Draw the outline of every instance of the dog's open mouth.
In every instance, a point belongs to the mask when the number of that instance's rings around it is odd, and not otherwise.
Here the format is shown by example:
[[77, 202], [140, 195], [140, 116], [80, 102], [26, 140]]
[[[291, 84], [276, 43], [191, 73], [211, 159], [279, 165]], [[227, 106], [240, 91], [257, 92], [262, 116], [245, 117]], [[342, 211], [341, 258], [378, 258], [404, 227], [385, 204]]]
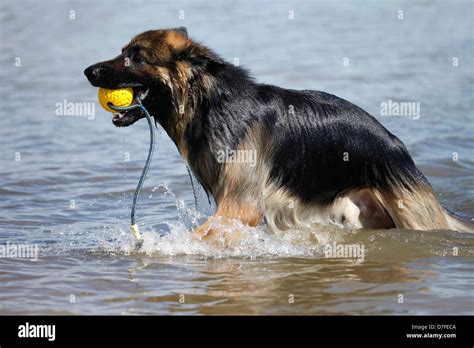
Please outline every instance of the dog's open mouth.
[[[115, 126], [120, 127], [125, 127], [131, 125], [140, 119], [144, 117], [141, 108], [137, 107], [129, 110], [123, 111], [118, 112], [114, 114], [112, 121]], [[148, 88], [140, 87], [133, 87], [134, 95], [132, 105], [138, 104], [137, 100], [138, 98], [142, 104], [144, 101], [148, 95], [149, 91]]]

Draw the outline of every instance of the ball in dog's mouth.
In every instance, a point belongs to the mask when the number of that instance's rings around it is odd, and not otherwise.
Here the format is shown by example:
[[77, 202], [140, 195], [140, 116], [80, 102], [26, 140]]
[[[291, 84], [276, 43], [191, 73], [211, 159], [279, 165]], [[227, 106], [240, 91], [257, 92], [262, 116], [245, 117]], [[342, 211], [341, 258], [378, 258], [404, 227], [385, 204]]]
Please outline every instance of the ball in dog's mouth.
[[[125, 127], [130, 125], [134, 123], [138, 120], [144, 117], [141, 109], [137, 107], [130, 110], [118, 112], [113, 114], [114, 115], [112, 121], [115, 126], [120, 127]], [[137, 98], [142, 102], [148, 96], [149, 90], [145, 88], [134, 87], [134, 96], [133, 100], [132, 105], [137, 104]]]

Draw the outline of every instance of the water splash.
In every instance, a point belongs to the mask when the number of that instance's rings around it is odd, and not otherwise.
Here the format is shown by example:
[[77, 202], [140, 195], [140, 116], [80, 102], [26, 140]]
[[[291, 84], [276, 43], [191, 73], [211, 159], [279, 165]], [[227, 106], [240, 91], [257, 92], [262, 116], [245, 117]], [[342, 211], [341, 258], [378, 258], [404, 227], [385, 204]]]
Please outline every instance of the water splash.
[[[164, 182], [152, 188], [149, 199], [158, 193], [160, 204], [171, 203], [171, 208], [175, 213], [159, 220], [143, 219], [141, 229], [145, 243], [140, 251], [135, 250], [135, 242], [128, 228], [122, 220], [103, 225], [93, 229], [92, 233], [83, 233], [91, 228], [87, 223], [73, 225], [66, 231], [61, 232], [63, 250], [83, 248], [104, 251], [109, 254], [143, 254], [154, 257], [188, 255], [207, 258], [219, 258], [240, 257], [253, 259], [267, 257], [325, 258], [325, 246], [332, 243], [363, 245], [365, 252], [365, 261], [378, 261], [391, 262], [413, 258], [432, 257], [474, 257], [474, 235], [447, 231], [440, 231], [378, 230], [363, 230], [355, 231], [332, 226], [312, 225], [280, 232], [269, 232], [263, 225], [253, 228], [236, 222], [233, 228], [243, 233], [243, 238], [235, 245], [228, 247], [218, 243], [217, 245], [195, 238], [192, 231], [207, 219], [208, 215], [189, 205]], [[57, 249], [58, 245], [52, 243], [51, 248]]]

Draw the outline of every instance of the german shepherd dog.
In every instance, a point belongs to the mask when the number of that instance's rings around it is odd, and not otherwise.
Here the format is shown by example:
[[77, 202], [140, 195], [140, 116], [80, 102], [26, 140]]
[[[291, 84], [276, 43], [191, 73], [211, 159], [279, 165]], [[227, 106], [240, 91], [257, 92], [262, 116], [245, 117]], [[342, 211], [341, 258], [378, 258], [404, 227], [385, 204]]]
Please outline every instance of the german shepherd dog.
[[[205, 46], [189, 38], [185, 27], [176, 29], [147, 31], [136, 36], [122, 49], [122, 53], [113, 59], [92, 65], [84, 71], [92, 86], [112, 89], [130, 87], [176, 145], [178, 150], [208, 194], [212, 195], [217, 205], [217, 211], [209, 220], [194, 231], [198, 238], [210, 238], [217, 235], [233, 238], [230, 227], [236, 219], [243, 225], [256, 226], [264, 221], [271, 230], [284, 230], [303, 224], [332, 224], [355, 229], [364, 228], [474, 231], [474, 224], [446, 211], [440, 204], [428, 181], [417, 168], [403, 143], [386, 129], [373, 117], [357, 106], [336, 96], [324, 92], [308, 90], [296, 91], [255, 82], [245, 70], [227, 62]], [[118, 127], [129, 126], [144, 117], [138, 108], [130, 111], [115, 114], [112, 121]], [[247, 160], [253, 156], [239, 156], [242, 154], [255, 154], [255, 161]]]

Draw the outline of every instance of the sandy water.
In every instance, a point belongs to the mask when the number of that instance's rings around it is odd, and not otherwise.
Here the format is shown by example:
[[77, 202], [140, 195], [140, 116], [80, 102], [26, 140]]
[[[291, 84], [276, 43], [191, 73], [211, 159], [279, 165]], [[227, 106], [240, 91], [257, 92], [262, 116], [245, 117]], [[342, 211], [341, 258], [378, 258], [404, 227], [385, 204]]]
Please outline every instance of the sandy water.
[[[325, 2], [241, 1], [231, 3], [126, 1], [19, 1], [0, 3], [0, 63], [2, 106], [0, 110], [0, 243], [36, 245], [39, 249], [38, 261], [0, 257], [0, 314], [474, 314], [474, 235], [444, 231], [427, 232], [366, 230], [357, 232], [318, 226], [281, 235], [269, 235], [261, 229], [246, 229], [247, 237], [238, 247], [219, 251], [192, 239], [189, 230], [213, 211], [202, 191], [198, 190], [198, 210], [184, 163], [163, 131], [159, 131], [155, 158], [138, 208], [138, 220], [146, 239], [142, 252], [135, 252], [129, 230], [129, 212], [132, 195], [146, 157], [148, 137], [147, 124], [144, 120], [124, 130], [112, 126], [110, 115], [96, 106], [94, 116], [56, 116], [56, 104], [65, 102], [96, 102], [96, 90], [88, 84], [81, 71], [93, 62], [113, 57], [134, 34], [151, 28], [187, 26], [191, 36], [205, 42], [230, 62], [236, 58], [251, 71], [257, 80], [290, 88], [323, 90], [344, 97], [367, 110], [404, 141], [421, 170], [427, 175], [444, 205], [461, 214], [474, 217], [473, 157], [473, 4], [468, 1], [426, 3], [409, 1], [370, 2], [365, 8], [358, 1]], [[389, 100], [420, 103], [420, 118], [380, 116], [380, 104]], [[325, 258], [324, 245], [336, 243], [364, 246], [364, 260]], [[288, 19], [289, 11], [294, 11], [294, 19]]]

